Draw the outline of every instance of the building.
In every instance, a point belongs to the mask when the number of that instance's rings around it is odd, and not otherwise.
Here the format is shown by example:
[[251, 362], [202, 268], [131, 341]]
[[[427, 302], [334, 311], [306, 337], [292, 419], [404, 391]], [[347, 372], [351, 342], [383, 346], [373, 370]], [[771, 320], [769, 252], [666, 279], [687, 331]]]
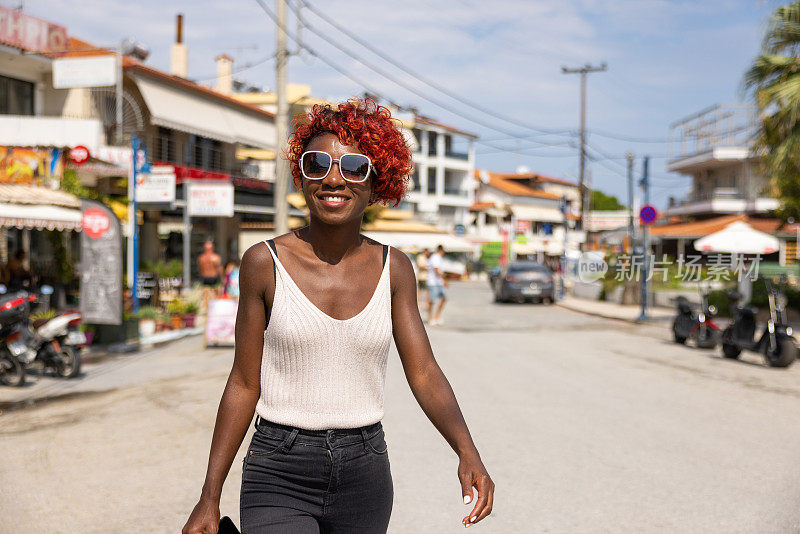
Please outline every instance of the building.
[[414, 167], [411, 178], [410, 188], [406, 197], [408, 207], [420, 221], [432, 224], [445, 231], [460, 233], [469, 222], [470, 207], [474, 201], [474, 175], [475, 157], [474, 142], [477, 136], [417, 114], [413, 119], [411, 143]]
[[566, 250], [578, 250], [584, 239], [584, 233], [573, 229], [577, 216], [575, 206], [578, 198], [577, 185], [565, 180], [546, 177], [533, 173], [497, 173], [477, 169], [474, 174], [475, 186], [475, 202], [471, 207], [472, 218], [467, 229], [467, 236], [475, 242], [485, 245], [484, 255], [491, 256], [491, 250], [497, 251], [498, 244], [508, 240], [512, 241], [511, 251], [514, 256], [542, 260], [558, 258]]
[[679, 216], [695, 218], [707, 218], [730, 214], [765, 215], [779, 206], [777, 200], [770, 195], [768, 181], [757, 172], [756, 165], [758, 158], [750, 146], [755, 132], [757, 116], [754, 107], [740, 104], [717, 104], [671, 124], [668, 170], [692, 177], [691, 190], [687, 198], [672, 203], [664, 213], [668, 216]]

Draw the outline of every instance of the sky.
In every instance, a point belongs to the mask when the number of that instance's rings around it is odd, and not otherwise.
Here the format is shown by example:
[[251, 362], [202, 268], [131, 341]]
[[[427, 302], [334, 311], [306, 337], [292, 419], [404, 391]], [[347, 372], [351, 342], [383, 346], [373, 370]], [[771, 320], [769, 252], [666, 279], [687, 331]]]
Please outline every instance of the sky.
[[[300, 38], [306, 48], [289, 58], [288, 82], [310, 84], [313, 95], [338, 101], [364, 93], [365, 86], [395, 104], [417, 107], [419, 113], [478, 135], [476, 168], [511, 173], [521, 166], [546, 175], [578, 181], [579, 75], [563, 74], [561, 68], [607, 63], [607, 71], [589, 74], [587, 87], [588, 169], [592, 187], [628, 201], [624, 154], [635, 154], [635, 177], [641, 176], [642, 156], [651, 155], [651, 200], [659, 207], [665, 206], [670, 196], [680, 199], [688, 192], [690, 179], [666, 171], [671, 123], [711, 105], [749, 100], [741, 85], [742, 75], [758, 52], [770, 13], [780, 2], [760, 0], [492, 0], [406, 0], [400, 3], [381, 0], [307, 0], [308, 5], [418, 76], [448, 91], [449, 96], [410, 76], [337, 30], [306, 7], [300, 11], [306, 25]], [[159, 1], [83, 0], [77, 3], [47, 0], [17, 0], [3, 5], [22, 8], [28, 13], [66, 26], [69, 34], [102, 47], [132, 36], [150, 46], [149, 66], [169, 70], [170, 47], [175, 40], [175, 14], [184, 13], [184, 40], [189, 50], [189, 77], [204, 84], [214, 84], [215, 57], [223, 52], [234, 58], [235, 79], [268, 89], [273, 88], [276, 27], [256, 0], [191, 0]], [[395, 79], [389, 80], [342, 51], [342, 47]], [[297, 27], [295, 12], [290, 9], [287, 30], [294, 36]], [[269, 9], [275, 10], [275, 0], [262, 0]], [[289, 38], [289, 49], [296, 52], [297, 44]], [[289, 0], [292, 9], [300, 1]]]

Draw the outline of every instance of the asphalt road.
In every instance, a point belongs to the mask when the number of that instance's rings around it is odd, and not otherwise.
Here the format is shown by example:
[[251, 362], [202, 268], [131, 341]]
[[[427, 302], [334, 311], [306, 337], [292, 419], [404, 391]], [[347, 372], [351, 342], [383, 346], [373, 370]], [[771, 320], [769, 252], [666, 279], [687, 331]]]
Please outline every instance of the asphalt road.
[[[716, 353], [671, 344], [666, 330], [656, 326], [638, 326], [583, 315], [554, 306], [494, 304], [486, 283], [461, 283], [453, 286], [444, 326], [428, 329], [437, 358], [456, 391], [467, 421], [497, 487], [494, 514], [472, 529], [487, 532], [800, 532], [800, 364], [782, 371], [765, 367], [757, 357], [746, 356], [742, 362], [725, 360]], [[3, 512], [0, 532], [179, 532], [198, 496], [205, 470], [215, 413], [232, 358], [230, 349], [203, 350], [199, 338], [190, 338], [161, 349], [86, 366], [84, 376], [74, 382], [44, 378], [23, 391], [0, 390], [0, 401], [54, 399], [0, 414], [0, 508]], [[457, 458], [414, 402], [393, 349], [387, 379], [385, 428], [396, 489], [390, 532], [458, 532], [465, 511], [456, 474]], [[223, 493], [222, 512], [237, 519], [241, 461], [236, 460]]]

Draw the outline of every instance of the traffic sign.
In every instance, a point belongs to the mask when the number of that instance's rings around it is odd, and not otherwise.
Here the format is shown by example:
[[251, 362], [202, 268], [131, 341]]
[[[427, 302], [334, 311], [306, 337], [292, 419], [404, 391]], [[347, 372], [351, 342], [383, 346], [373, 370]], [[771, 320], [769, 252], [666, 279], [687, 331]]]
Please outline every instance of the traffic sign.
[[647, 204], [640, 209], [639, 218], [642, 225], [648, 226], [654, 224], [658, 218], [658, 213], [655, 207], [651, 205]]

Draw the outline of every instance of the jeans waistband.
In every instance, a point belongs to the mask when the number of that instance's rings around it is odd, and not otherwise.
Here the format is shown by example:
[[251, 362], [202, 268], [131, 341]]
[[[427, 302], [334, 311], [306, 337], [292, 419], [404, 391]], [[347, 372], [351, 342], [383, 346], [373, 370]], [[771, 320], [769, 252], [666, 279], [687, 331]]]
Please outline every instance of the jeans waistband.
[[355, 428], [332, 429], [326, 430], [308, 430], [281, 424], [266, 420], [257, 415], [255, 423], [256, 429], [263, 432], [269, 432], [290, 437], [288, 441], [304, 443], [309, 445], [330, 446], [341, 446], [353, 444], [368, 440], [382, 430], [382, 424], [378, 422], [371, 425]]

